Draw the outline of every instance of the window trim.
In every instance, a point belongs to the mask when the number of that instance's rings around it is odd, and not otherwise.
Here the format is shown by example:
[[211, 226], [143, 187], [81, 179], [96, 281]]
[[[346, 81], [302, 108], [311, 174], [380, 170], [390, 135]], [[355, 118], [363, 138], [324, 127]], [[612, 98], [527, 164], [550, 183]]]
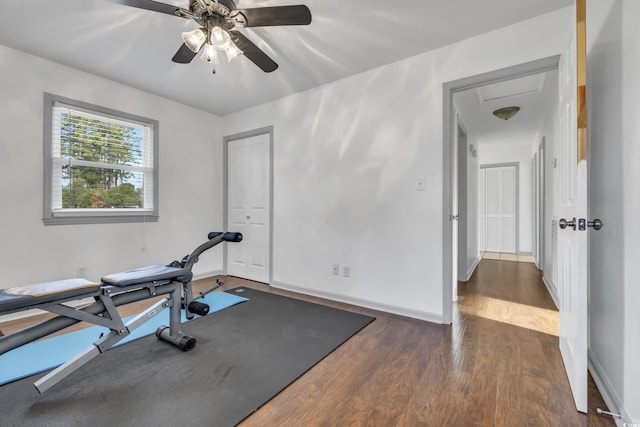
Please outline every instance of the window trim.
[[[159, 122], [156, 120], [68, 98], [45, 92], [44, 96], [43, 147], [43, 221], [44, 225], [98, 224], [115, 223], [157, 222], [159, 217], [158, 213], [159, 201]], [[56, 103], [62, 103], [83, 110], [88, 110], [103, 115], [115, 118], [138, 122], [150, 126], [153, 130], [152, 140], [153, 148], [153, 208], [149, 210], [142, 209], [134, 211], [127, 209], [112, 209], [108, 214], [103, 210], [92, 212], [83, 210], [75, 212], [71, 209], [63, 214], [54, 215], [52, 204], [53, 192], [52, 184], [53, 170], [52, 146], [53, 142], [53, 108]]]

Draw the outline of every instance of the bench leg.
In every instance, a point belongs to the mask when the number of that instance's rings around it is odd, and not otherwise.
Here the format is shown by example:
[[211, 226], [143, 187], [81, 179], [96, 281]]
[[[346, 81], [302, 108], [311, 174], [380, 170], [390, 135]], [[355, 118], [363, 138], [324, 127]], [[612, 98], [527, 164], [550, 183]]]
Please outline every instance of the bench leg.
[[39, 393], [43, 393], [54, 385], [100, 354], [100, 350], [95, 346], [91, 346], [84, 351], [57, 368], [35, 382], [34, 385]]
[[[181, 306], [180, 289], [179, 287], [170, 293], [170, 299], [172, 304], [170, 308], [170, 321], [169, 326], [161, 326], [156, 331], [156, 336], [161, 339], [177, 346], [184, 351], [192, 350], [196, 344], [196, 339], [184, 334], [180, 331], [181, 324]], [[188, 308], [184, 311], [188, 313]]]
[[[165, 298], [154, 304], [125, 324], [124, 330], [120, 331], [113, 330], [96, 341], [93, 345], [47, 374], [33, 384], [41, 394], [75, 371], [85, 364], [123, 339], [140, 326], [169, 306], [173, 309], [176, 304], [171, 305], [171, 301]], [[178, 303], [178, 321], [180, 321], [180, 308]], [[175, 296], [172, 291], [171, 296]], [[179, 295], [179, 286], [177, 288]]]

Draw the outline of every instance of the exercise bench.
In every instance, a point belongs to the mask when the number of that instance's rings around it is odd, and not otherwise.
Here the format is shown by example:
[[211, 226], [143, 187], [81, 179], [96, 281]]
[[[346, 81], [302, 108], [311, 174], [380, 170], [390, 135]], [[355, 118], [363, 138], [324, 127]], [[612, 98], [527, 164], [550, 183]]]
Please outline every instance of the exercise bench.
[[[58, 316], [14, 333], [0, 337], [0, 355], [82, 321], [109, 328], [109, 332], [101, 335], [90, 347], [42, 377], [33, 384], [41, 394], [82, 366], [126, 337], [134, 330], [165, 309], [169, 308], [169, 325], [160, 327], [155, 331], [158, 338], [173, 344], [187, 352], [196, 346], [196, 339], [181, 333], [181, 309], [185, 310], [187, 319], [191, 319], [196, 315], [206, 315], [210, 309], [208, 305], [194, 300], [191, 283], [193, 266], [203, 252], [222, 242], [240, 242], [243, 234], [228, 232], [213, 232], [208, 235], [209, 240], [199, 246], [180, 261], [173, 261], [168, 266], [154, 265], [104, 276], [99, 284], [80, 278], [49, 282], [0, 290], [0, 315], [26, 310], [37, 309], [48, 311]], [[167, 296], [154, 303], [141, 313], [125, 323], [117, 310], [118, 306], [163, 295]], [[64, 303], [92, 297], [95, 302], [76, 309]]]

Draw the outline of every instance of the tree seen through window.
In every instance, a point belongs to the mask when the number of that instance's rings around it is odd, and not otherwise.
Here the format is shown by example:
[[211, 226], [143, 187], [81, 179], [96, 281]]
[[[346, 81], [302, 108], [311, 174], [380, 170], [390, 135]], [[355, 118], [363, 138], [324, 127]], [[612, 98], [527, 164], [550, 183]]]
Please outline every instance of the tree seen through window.
[[[60, 155], [63, 161], [62, 168], [62, 209], [91, 208], [137, 208], [143, 206], [143, 186], [144, 174], [121, 168], [123, 166], [142, 166], [143, 146], [142, 129], [66, 113], [61, 115], [60, 140]], [[92, 162], [92, 166], [86, 166], [87, 162]]]

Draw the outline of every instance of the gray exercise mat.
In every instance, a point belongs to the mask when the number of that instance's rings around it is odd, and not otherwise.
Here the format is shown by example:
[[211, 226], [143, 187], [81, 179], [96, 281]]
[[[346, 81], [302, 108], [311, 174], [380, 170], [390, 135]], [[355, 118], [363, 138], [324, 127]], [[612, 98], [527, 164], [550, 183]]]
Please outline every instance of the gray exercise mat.
[[247, 297], [249, 301], [185, 324], [184, 332], [197, 338], [198, 343], [194, 350], [184, 353], [173, 346], [150, 336], [111, 350], [93, 360], [43, 394], [39, 395], [32, 384], [41, 374], [0, 387], [0, 426], [201, 426], [224, 427], [236, 425], [375, 318], [294, 299], [245, 288], [227, 291]]

